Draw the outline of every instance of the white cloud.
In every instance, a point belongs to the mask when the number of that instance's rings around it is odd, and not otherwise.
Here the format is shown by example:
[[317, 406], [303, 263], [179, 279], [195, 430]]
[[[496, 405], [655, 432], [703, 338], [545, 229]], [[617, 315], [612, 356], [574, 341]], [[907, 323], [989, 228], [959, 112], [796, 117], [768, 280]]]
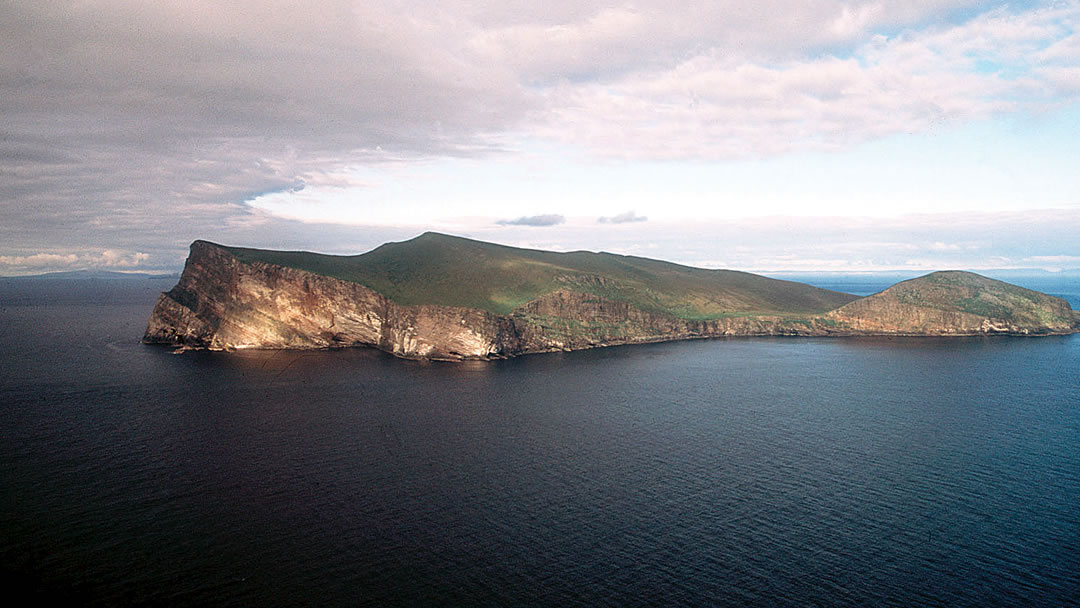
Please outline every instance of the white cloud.
[[[834, 149], [896, 133], [926, 131], [948, 121], [979, 119], [1006, 112], [1080, 101], [1077, 72], [1080, 68], [1080, 55], [1070, 41], [1073, 29], [1080, 26], [1080, 4], [1070, 2], [1062, 7], [1013, 14], [998, 9], [956, 26], [907, 32], [893, 38], [877, 37], [856, 48], [849, 58], [826, 55], [774, 63], [713, 48], [672, 66], [624, 75], [609, 81], [562, 84], [553, 91], [548, 123], [539, 130], [544, 136], [584, 146], [601, 155], [638, 158], [755, 158], [806, 149]], [[849, 18], [869, 23], [874, 11], [864, 7], [866, 16]], [[1039, 60], [1038, 52], [1046, 46], [1054, 50]]]
[[625, 252], [694, 266], [763, 272], [832, 270], [854, 271], [1037, 268], [1080, 268], [1080, 242], [1074, 236], [1080, 232], [1080, 208], [1071, 210], [1031, 210], [1023, 212], [920, 214], [886, 218], [856, 217], [776, 217], [723, 220], [666, 221], [662, 220], [628, 224], [617, 230], [597, 230], [590, 222], [571, 217], [557, 232], [549, 232], [538, 242], [534, 229], [522, 227], [487, 228], [463, 227], [455, 233], [509, 245], [566, 251], [579, 250]]
[[50, 253], [46, 252], [27, 255], [0, 256], [0, 270], [7, 272], [15, 272], [31, 270], [57, 270], [95, 268], [130, 269], [139, 267], [145, 264], [150, 258], [149, 254], [142, 252], [127, 252], [108, 249], [98, 253], [94, 252], [77, 254], [73, 253]]
[[522, 15], [494, 20], [478, 18], [468, 40], [468, 48], [485, 61], [509, 66], [524, 82], [542, 82], [604, 80], [622, 74], [667, 67], [707, 50], [777, 62], [835, 46], [847, 46], [876, 27], [897, 28], [932, 17], [940, 17], [977, 4], [973, 0], [885, 3], [878, 1], [802, 0], [762, 0], [751, 3], [738, 0], [681, 3], [677, 5], [657, 0], [645, 0], [621, 5], [591, 1], [547, 6], [543, 12], [530, 12], [527, 7], [513, 5]]
[[1025, 267], [1032, 267], [1041, 268], [1053, 272], [1057, 272], [1066, 269], [1075, 270], [1080, 268], [1080, 255], [1044, 255], [1042, 256], [1028, 256], [1019, 261]]
[[22, 268], [57, 267], [69, 267], [79, 263], [79, 256], [72, 254], [63, 255], [61, 254], [40, 253], [36, 254], [23, 256], [0, 256], [0, 265]]

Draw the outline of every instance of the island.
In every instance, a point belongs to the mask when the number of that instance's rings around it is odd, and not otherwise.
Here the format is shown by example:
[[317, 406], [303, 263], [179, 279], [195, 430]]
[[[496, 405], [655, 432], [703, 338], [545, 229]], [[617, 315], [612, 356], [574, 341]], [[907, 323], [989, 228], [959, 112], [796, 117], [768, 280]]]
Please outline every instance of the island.
[[446, 360], [506, 358], [524, 354], [720, 336], [895, 336], [1058, 335], [1080, 332], [1080, 318], [1065, 300], [964, 271], [944, 271], [905, 281], [867, 298], [739, 271], [702, 269], [641, 257], [582, 251], [564, 253], [517, 248], [430, 232], [409, 240], [385, 244], [365, 254], [350, 256], [231, 247], [195, 240], [177, 286], [159, 297], [142, 340], [187, 349], [310, 349], [361, 346], [374, 347], [403, 358]]

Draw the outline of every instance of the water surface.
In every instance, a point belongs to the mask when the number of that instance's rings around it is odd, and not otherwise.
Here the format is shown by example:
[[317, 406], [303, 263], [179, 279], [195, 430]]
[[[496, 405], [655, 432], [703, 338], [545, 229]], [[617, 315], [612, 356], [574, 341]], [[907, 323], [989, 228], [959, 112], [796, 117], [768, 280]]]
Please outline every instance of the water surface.
[[155, 298], [172, 280], [43, 286], [0, 284], [0, 535], [5, 582], [49, 596], [93, 604], [254, 605], [606, 605], [953, 606], [1070, 605], [1080, 600], [1080, 345], [1078, 336], [1038, 338], [870, 339], [757, 338], [683, 342], [524, 357], [501, 362], [453, 364], [401, 361], [374, 351], [187, 353], [137, 343]]

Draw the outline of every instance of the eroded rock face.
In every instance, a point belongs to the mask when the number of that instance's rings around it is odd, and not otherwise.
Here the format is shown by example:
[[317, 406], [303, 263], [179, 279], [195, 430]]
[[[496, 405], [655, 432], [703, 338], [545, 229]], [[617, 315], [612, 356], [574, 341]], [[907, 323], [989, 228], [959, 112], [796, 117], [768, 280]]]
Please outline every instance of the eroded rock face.
[[402, 357], [443, 359], [496, 358], [527, 353], [725, 335], [825, 334], [804, 324], [766, 317], [690, 321], [637, 309], [627, 304], [565, 289], [540, 297], [505, 317], [476, 309], [432, 305], [402, 306], [361, 285], [273, 264], [240, 262], [229, 252], [208, 242], [194, 242], [181, 279], [173, 289], [161, 296], [150, 318], [143, 341], [207, 349], [272, 348], [320, 348], [350, 346], [372, 346]]
[[[222, 247], [199, 241], [193, 244], [181, 279], [173, 289], [161, 296], [149, 320], [144, 341], [196, 348], [221, 349], [256, 348], [313, 348], [372, 346], [401, 357], [440, 359], [499, 358], [528, 353], [719, 336], [784, 335], [939, 335], [1068, 333], [1076, 330], [1073, 313], [1065, 301], [980, 277], [943, 275], [901, 284], [818, 317], [740, 316], [703, 320], [690, 320], [636, 308], [629, 304], [564, 288], [540, 297], [503, 316], [477, 309], [434, 305], [401, 306], [363, 285], [264, 262], [243, 263]], [[1009, 316], [982, 314], [973, 311], [1009, 311]]]
[[705, 320], [687, 320], [660, 313], [640, 310], [624, 302], [609, 300], [594, 295], [566, 290], [559, 290], [536, 299], [515, 311], [511, 318], [518, 327], [527, 326], [531, 329], [526, 345], [533, 350], [576, 349], [611, 345], [725, 336], [774, 335], [828, 335], [828, 327], [809, 319], [793, 320], [775, 316], [734, 316], [726, 318]]
[[225, 250], [205, 242], [195, 242], [178, 285], [161, 297], [151, 316], [144, 341], [210, 349], [256, 348], [318, 348], [362, 345], [373, 346], [401, 356], [439, 358], [487, 357], [496, 354], [499, 319], [489, 313], [472, 309], [432, 306], [400, 307], [367, 287], [302, 271], [264, 263], [243, 264]]

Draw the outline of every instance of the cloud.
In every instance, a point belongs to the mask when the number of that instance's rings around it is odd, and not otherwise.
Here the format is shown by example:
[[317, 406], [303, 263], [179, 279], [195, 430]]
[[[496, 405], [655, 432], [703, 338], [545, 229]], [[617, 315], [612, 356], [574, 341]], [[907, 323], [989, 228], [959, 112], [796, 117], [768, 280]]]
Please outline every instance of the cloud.
[[45, 253], [40, 253], [36, 254], [23, 256], [0, 256], [0, 265], [22, 268], [51, 267], [58, 266], [65, 267], [69, 267], [79, 263], [80, 257], [73, 254], [66, 255]]
[[171, 241], [178, 225], [212, 231], [230, 219], [250, 213], [242, 202], [259, 194], [320, 183], [352, 165], [376, 166], [441, 156], [483, 156], [501, 148], [500, 134], [519, 123], [532, 104], [510, 71], [475, 61], [462, 46], [452, 17], [378, 3], [320, 0], [302, 5], [258, 0], [133, 3], [120, 0], [93, 2], [0, 3], [0, 210], [0, 243], [15, 249], [43, 242], [91, 245], [103, 241], [118, 247], [139, 232]]
[[861, 217], [769, 217], [728, 220], [713, 219], [675, 220], [653, 219], [645, 223], [628, 223], [618, 230], [597, 230], [594, 223], [572, 221], [555, 231], [538, 231], [528, 228], [483, 226], [455, 231], [464, 236], [510, 245], [564, 251], [584, 250], [616, 252], [670, 261], [693, 266], [762, 272], [834, 270], [846, 272], [896, 270], [926, 271], [952, 269], [1080, 268], [1073, 260], [1080, 259], [1080, 242], [1074, 236], [1080, 232], [1080, 208], [1031, 210], [1020, 212], [977, 212], [905, 215], [887, 218]]
[[947, 17], [976, 5], [974, 0], [930, 0], [900, 3], [884, 3], [872, 0], [862, 1], [816, 0], [804, 1], [782, 0], [699, 2], [681, 3], [678, 10], [659, 0], [641, 0], [621, 5], [592, 1], [544, 4], [544, 10], [531, 12], [514, 3], [511, 15], [490, 5], [474, 13], [478, 27], [468, 32], [467, 47], [489, 63], [507, 66], [526, 83], [550, 84], [561, 81], [576, 83], [611, 79], [643, 71], [669, 67], [688, 57], [709, 49], [755, 57], [768, 62], [782, 61], [806, 54], [820, 54], [823, 50], [843, 48], [875, 28], [895, 29], [932, 17]]
[[628, 211], [623, 213], [612, 216], [605, 216], [597, 219], [597, 223], [607, 223], [616, 224], [640, 222], [644, 222], [648, 220], [648, 217], [638, 215], [633, 211]]
[[[728, 159], [762, 158], [800, 150], [837, 149], [891, 134], [932, 130], [949, 121], [972, 120], [1001, 113], [1057, 107], [1078, 100], [1080, 6], [1076, 1], [985, 9], [974, 0], [918, 0], [892, 4], [874, 0], [787, 0], [691, 2], [671, 11], [670, 3], [559, 0], [534, 6], [488, 0], [461, 2], [314, 0], [301, 5], [280, 0], [188, 1], [0, 2], [0, 255], [30, 257], [45, 243], [56, 256], [106, 250], [149, 252], [151, 266], [177, 257], [193, 237], [223, 234], [258, 244], [270, 235], [294, 243], [293, 224], [264, 217], [244, 202], [267, 193], [347, 185], [349, 169], [413, 166], [444, 158], [510, 159], [533, 142], [563, 144], [594, 157]], [[364, 200], [355, 205], [409, 205], [409, 201]], [[333, 232], [335, 245], [357, 242], [344, 233]]]
[[787, 58], [778, 62], [713, 46], [673, 64], [586, 83], [562, 83], [553, 90], [548, 124], [538, 130], [545, 136], [592, 150], [595, 154], [627, 158], [724, 159], [763, 158], [793, 151], [839, 149], [888, 135], [933, 130], [949, 122], [982, 119], [1006, 112], [1033, 110], [1080, 101], [1080, 91], [1075, 78], [1080, 62], [1072, 32], [1080, 25], [1080, 3], [1075, 3], [1017, 13], [996, 9], [960, 24], [869, 37], [846, 53]]
[[503, 219], [496, 221], [496, 224], [507, 226], [523, 226], [544, 227], [562, 224], [567, 220], [563, 215], [555, 214], [545, 214], [543, 215], [527, 216], [519, 217], [515, 219]]
[[67, 254], [43, 252], [28, 255], [0, 256], [0, 270], [5, 274], [15, 274], [27, 271], [36, 271], [96, 268], [126, 269], [139, 267], [145, 264], [150, 258], [149, 254], [142, 252], [126, 252], [108, 249], [97, 253]]

